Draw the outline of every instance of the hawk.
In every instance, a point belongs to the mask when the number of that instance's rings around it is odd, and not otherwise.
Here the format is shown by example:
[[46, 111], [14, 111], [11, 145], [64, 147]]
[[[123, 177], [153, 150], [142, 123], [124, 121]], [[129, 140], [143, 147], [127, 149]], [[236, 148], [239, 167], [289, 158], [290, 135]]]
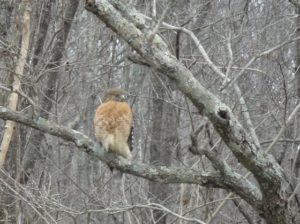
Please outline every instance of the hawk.
[[103, 102], [96, 110], [94, 118], [94, 122], [95, 136], [97, 141], [101, 143], [105, 150], [112, 152], [125, 158], [130, 161], [132, 160], [132, 155], [128, 143], [129, 138], [131, 134], [132, 128], [132, 122], [133, 118], [132, 111], [129, 105], [125, 102], [126, 98], [126, 94], [125, 91], [119, 88], [113, 88], [108, 90], [104, 98], [103, 97]]

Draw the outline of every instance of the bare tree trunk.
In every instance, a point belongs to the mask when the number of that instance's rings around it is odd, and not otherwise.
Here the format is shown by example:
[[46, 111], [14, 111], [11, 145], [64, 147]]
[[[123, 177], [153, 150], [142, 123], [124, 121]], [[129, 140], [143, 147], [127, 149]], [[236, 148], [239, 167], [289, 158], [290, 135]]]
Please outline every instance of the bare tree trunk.
[[[176, 134], [176, 118], [174, 110], [171, 105], [166, 102], [167, 100], [166, 94], [167, 90], [164, 85], [163, 81], [156, 76], [152, 78], [153, 87], [152, 94], [153, 99], [152, 102], [152, 127], [150, 147], [150, 163], [156, 165], [163, 166], [161, 165], [170, 166], [172, 158], [172, 154], [174, 155], [175, 150]], [[154, 202], [161, 204], [166, 204], [167, 200], [170, 195], [170, 186], [165, 184], [151, 181], [149, 184], [149, 194], [150, 198], [152, 198]], [[158, 210], [154, 210], [153, 213], [155, 221], [159, 224], [163, 224], [167, 223], [167, 218], [166, 214], [162, 211]]]
[[[296, 71], [295, 76], [296, 82], [296, 86], [298, 102], [300, 102], [300, 43], [298, 40], [295, 44], [296, 54], [295, 63]], [[296, 177], [300, 176], [299, 175], [300, 169], [300, 150], [298, 150], [298, 151], [295, 163], [295, 169]], [[300, 112], [298, 112], [296, 122], [297, 120], [297, 130], [299, 130], [300, 130]], [[298, 17], [296, 19], [297, 26], [299, 26], [300, 24], [300, 18], [299, 16], [300, 8], [298, 8], [296, 9]], [[300, 29], [298, 28], [296, 32], [296, 35], [299, 36], [300, 34]], [[296, 132], [298, 133], [296, 137], [298, 138], [300, 134], [299, 131]]]
[[[18, 125], [16, 132], [16, 138], [15, 136], [16, 141], [15, 158], [15, 162], [16, 166], [15, 170], [16, 176], [15, 174], [16, 190], [19, 194], [19, 187], [17, 186], [20, 180], [21, 168], [20, 157], [21, 159], [21, 152], [20, 129]], [[21, 214], [22, 216], [21, 209], [21, 200], [16, 200], [15, 205], [15, 215], [16, 223], [21, 223]]]
[[[11, 21], [13, 17], [14, 8], [14, 4], [8, 1], [4, 1], [6, 2], [1, 2], [0, 19], [0, 29], [1, 41], [0, 60], [0, 64], [1, 68], [9, 68], [7, 69], [0, 69], [0, 82], [5, 85], [9, 85], [12, 83], [8, 81], [10, 80], [10, 73], [12, 73], [8, 70], [13, 70], [14, 65], [13, 60], [15, 58], [8, 49], [13, 41], [11, 41], [12, 37], [10, 34], [13, 32], [11, 31], [13, 26]], [[8, 93], [4, 90], [0, 90], [0, 105], [4, 105], [6, 102]], [[17, 41], [14, 42], [18, 43]]]
[[[61, 62], [62, 57], [63, 59], [63, 53], [68, 35], [72, 24], [73, 19], [79, 3], [79, 0], [69, 1], [65, 9], [64, 14], [64, 18], [61, 24], [61, 29], [57, 35], [54, 45], [53, 50], [53, 54], [48, 65], [46, 69], [50, 71], [47, 76], [46, 86], [45, 88], [46, 90], [41, 100], [41, 107], [44, 109], [40, 112], [40, 116], [47, 119], [53, 105], [53, 101], [55, 93], [55, 89], [57, 81], [58, 81], [60, 72], [59, 69]], [[34, 131], [29, 142], [31, 142], [28, 147], [28, 152], [26, 156], [23, 161], [23, 164], [26, 175], [22, 181], [25, 182], [28, 180], [28, 176], [34, 168], [35, 162], [40, 160], [41, 154], [36, 151], [38, 149], [39, 151], [42, 142], [44, 138], [44, 133], [36, 131]]]
[[[18, 91], [20, 90], [21, 82], [21, 77], [24, 72], [29, 45], [30, 37], [30, 16], [31, 8], [30, 10], [31, 5], [29, 1], [25, 0], [21, 3], [24, 4], [24, 12], [22, 20], [18, 22], [21, 24], [19, 24], [22, 29], [22, 40], [20, 50], [20, 55], [16, 66], [12, 88], [13, 91], [9, 97], [9, 108], [14, 111], [17, 109], [18, 99]], [[5, 130], [1, 144], [0, 149], [0, 168], [3, 168], [5, 161], [6, 157], [15, 127], [15, 122], [11, 121], [7, 121], [5, 126]]]
[[32, 63], [33, 68], [35, 68], [39, 61], [41, 61], [41, 57], [43, 52], [43, 49], [47, 33], [50, 23], [52, 3], [50, 3], [54, 1], [48, 0], [43, 2], [42, 3], [41, 9], [42, 11], [40, 13], [40, 22], [36, 36], [37, 36], [36, 39], [34, 46], [34, 52], [33, 56]]

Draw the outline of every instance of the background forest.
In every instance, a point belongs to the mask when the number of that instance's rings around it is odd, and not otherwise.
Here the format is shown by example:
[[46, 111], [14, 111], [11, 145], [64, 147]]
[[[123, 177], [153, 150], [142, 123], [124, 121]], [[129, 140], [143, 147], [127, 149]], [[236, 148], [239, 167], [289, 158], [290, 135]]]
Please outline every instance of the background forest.
[[[118, 224], [122, 223], [131, 224], [151, 223], [166, 224], [205, 223], [261, 224], [300, 223], [300, 105], [300, 16], [300, 1], [296, 0], [121, 0], [42, 0], [0, 0], [0, 223], [9, 223]], [[120, 164], [115, 156], [106, 153], [94, 140], [93, 118], [95, 110], [107, 90], [112, 87], [121, 87], [129, 93], [129, 99], [134, 115], [133, 165]], [[116, 167], [117, 172], [111, 173], [106, 163]], [[120, 178], [119, 171], [124, 173]]]

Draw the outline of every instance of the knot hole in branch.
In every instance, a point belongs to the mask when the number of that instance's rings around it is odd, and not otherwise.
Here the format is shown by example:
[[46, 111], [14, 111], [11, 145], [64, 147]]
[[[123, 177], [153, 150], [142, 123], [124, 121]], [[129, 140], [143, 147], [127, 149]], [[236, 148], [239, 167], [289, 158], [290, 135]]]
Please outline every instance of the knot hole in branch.
[[220, 117], [225, 120], [229, 120], [227, 119], [229, 118], [227, 110], [221, 109], [219, 109], [218, 113], [219, 117]]
[[91, 7], [95, 5], [95, 0], [86, 0], [86, 6]]

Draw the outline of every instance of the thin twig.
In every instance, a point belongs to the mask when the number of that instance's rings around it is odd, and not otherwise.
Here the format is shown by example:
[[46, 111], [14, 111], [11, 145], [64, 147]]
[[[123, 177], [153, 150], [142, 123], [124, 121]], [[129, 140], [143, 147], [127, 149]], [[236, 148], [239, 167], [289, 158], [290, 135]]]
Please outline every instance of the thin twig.
[[233, 62], [233, 56], [231, 44], [231, 33], [230, 33], [228, 38], [227, 41], [227, 45], [229, 56], [229, 60], [228, 65], [226, 71], [225, 78], [224, 78], [222, 86], [224, 86], [226, 83], [228, 79], [229, 75], [229, 74], [231, 71], [232, 66]]
[[291, 39], [292, 38], [288, 38], [288, 40], [284, 41], [281, 43], [267, 50], [262, 52], [259, 54], [252, 57], [248, 62], [242, 69], [236, 77], [227, 83], [223, 88], [224, 89], [229, 87], [239, 79], [244, 73], [247, 68], [257, 59], [265, 55], [267, 55], [274, 51], [275, 51], [288, 44], [296, 41], [300, 40], [300, 37], [298, 37]]
[[[171, 7], [171, 3], [168, 3], [168, 4], [164, 10], [161, 16], [157, 22], [155, 26], [150, 34], [148, 38], [148, 42], [150, 46], [151, 45], [153, 41], [156, 34], [157, 34], [158, 30], [160, 27], [168, 11]], [[155, 13], [156, 15], [156, 10]], [[156, 8], [155, 6], [154, 8]]]
[[271, 144], [270, 144], [266, 150], [266, 152], [269, 152], [272, 148], [277, 142], [286, 128], [288, 124], [292, 121], [294, 117], [297, 113], [300, 108], [300, 104], [298, 104], [292, 112], [288, 118], [285, 124], [283, 125], [278, 133]]

